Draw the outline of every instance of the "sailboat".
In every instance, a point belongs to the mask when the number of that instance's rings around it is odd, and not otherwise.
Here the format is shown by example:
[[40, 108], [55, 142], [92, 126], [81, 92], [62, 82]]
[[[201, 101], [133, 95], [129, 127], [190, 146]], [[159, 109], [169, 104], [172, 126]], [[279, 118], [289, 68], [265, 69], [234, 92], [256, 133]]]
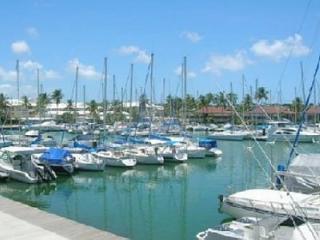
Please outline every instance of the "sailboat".
[[[220, 202], [221, 210], [230, 215], [238, 218], [247, 216], [263, 218], [265, 216], [279, 216], [277, 217], [286, 216], [296, 217], [313, 222], [320, 222], [320, 196], [318, 193], [314, 194], [308, 194], [292, 192], [288, 191], [281, 175], [277, 175], [277, 179], [284, 188], [284, 191], [276, 189], [254, 189], [238, 192], [229, 196], [219, 196]], [[302, 115], [302, 120], [297, 131], [293, 145], [291, 149], [287, 163], [288, 167], [292, 161], [293, 157], [296, 152], [296, 147], [299, 141], [299, 134], [302, 129], [307, 109], [312, 92], [315, 85], [316, 77], [319, 69], [320, 61], [320, 56], [319, 56], [316, 68], [314, 73], [312, 82]]]

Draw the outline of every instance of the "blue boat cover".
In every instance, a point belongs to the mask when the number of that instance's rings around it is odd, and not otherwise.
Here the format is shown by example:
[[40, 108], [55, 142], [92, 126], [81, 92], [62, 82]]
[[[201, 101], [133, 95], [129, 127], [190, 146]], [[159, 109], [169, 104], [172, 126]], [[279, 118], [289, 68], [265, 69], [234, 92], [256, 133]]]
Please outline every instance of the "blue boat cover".
[[212, 139], [208, 139], [204, 138], [206, 139], [200, 139], [199, 142], [199, 147], [206, 147], [204, 148], [209, 149], [217, 147], [217, 141]]
[[65, 158], [69, 156], [71, 157], [71, 153], [67, 150], [59, 148], [50, 148], [42, 154], [40, 158], [41, 160], [49, 163], [50, 164], [61, 164], [65, 162]]

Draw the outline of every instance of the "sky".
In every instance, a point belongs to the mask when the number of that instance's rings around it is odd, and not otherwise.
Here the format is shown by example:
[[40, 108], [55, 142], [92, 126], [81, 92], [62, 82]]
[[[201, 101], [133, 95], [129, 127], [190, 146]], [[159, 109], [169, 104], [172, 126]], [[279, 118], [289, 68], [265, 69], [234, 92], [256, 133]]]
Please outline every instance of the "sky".
[[148, 96], [150, 87], [145, 82], [151, 53], [154, 53], [154, 76], [156, 100], [161, 102], [163, 94], [163, 78], [165, 78], [165, 94], [180, 95], [180, 67], [184, 56], [187, 56], [187, 92], [195, 96], [209, 92], [230, 91], [231, 86], [241, 99], [243, 77], [245, 94], [250, 92], [250, 86], [255, 90], [256, 82], [271, 91], [271, 101], [291, 102], [295, 95], [302, 96], [302, 88], [300, 62], [304, 63], [305, 89], [308, 89], [311, 81], [320, 49], [320, 2], [313, 0], [267, 0], [259, 1], [243, 0], [239, 1], [225, 0], [178, 0], [150, 1], [142, 0], [128, 1], [120, 0], [114, 1], [92, 0], [88, 1], [38, 0], [13, 0], [0, 2], [0, 91], [10, 98], [17, 98], [16, 77], [16, 60], [20, 60], [20, 96], [26, 95], [35, 100], [37, 93], [36, 68], [40, 68], [40, 78], [44, 91], [50, 93], [55, 89], [62, 89], [65, 99], [72, 99], [76, 65], [79, 66], [79, 98], [82, 98], [82, 86], [86, 85], [86, 99], [101, 100], [103, 92], [101, 87], [104, 57], [108, 57], [108, 99], [112, 99], [112, 75], [116, 77], [116, 97], [120, 98], [121, 87], [129, 89], [128, 79], [130, 64], [134, 63], [134, 97], [145, 89]]

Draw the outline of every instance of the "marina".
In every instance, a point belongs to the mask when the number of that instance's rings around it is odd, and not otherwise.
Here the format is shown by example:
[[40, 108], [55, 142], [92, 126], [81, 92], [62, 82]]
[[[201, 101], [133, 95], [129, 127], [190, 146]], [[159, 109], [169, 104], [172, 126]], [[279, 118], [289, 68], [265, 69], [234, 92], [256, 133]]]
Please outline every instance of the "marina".
[[292, 2], [271, 0], [264, 2], [219, 0], [198, 2], [180, 0], [168, 2], [148, 1], [79, 1], [75, 4], [69, 1], [12, 0], [0, 4], [0, 14], [4, 20], [0, 22], [0, 106], [0, 240], [24, 239], [87, 240], [98, 239], [167, 240], [320, 240], [320, 86], [319, 82], [320, 60], [320, 13], [320, 2], [309, 0]]

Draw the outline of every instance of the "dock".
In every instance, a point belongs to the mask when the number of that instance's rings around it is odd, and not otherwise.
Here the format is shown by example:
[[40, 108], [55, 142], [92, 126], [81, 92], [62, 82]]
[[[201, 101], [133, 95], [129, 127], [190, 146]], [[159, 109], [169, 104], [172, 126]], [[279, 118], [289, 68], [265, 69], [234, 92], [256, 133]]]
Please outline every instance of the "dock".
[[43, 240], [41, 239], [52, 240], [119, 240], [124, 238], [108, 232], [97, 229], [93, 227], [76, 222], [38, 209], [9, 199], [4, 197], [0, 196], [0, 239], [5, 240], [14, 240], [18, 239], [31, 240]]

